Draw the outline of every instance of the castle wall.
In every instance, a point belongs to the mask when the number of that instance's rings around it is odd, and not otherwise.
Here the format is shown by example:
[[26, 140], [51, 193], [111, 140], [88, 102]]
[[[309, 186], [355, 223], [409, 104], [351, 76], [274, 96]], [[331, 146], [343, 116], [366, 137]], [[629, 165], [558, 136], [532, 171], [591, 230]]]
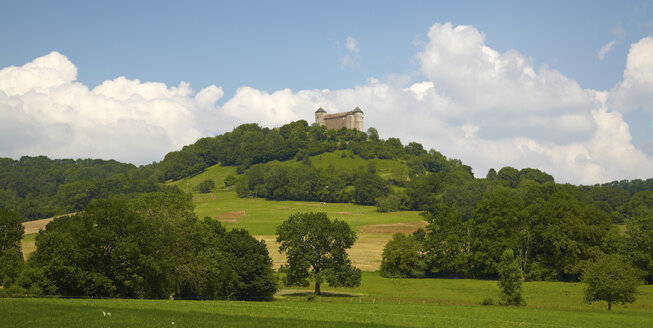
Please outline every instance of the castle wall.
[[324, 124], [327, 128], [328, 129], [339, 129], [343, 127], [347, 128], [346, 117], [344, 116], [339, 116], [341, 117], [336, 117], [328, 118], [324, 119]]

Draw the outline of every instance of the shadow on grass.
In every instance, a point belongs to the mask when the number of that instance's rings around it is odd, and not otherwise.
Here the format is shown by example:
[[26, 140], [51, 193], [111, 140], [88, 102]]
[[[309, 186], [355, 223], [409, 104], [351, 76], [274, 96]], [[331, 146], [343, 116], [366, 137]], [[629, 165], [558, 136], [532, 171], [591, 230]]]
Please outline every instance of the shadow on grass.
[[312, 297], [310, 296], [319, 297], [338, 297], [342, 298], [353, 297], [358, 297], [363, 296], [363, 294], [349, 293], [339, 292], [327, 291], [323, 292], [319, 295], [315, 295], [313, 291], [305, 290], [294, 290], [288, 291], [278, 293], [277, 296], [303, 297]]

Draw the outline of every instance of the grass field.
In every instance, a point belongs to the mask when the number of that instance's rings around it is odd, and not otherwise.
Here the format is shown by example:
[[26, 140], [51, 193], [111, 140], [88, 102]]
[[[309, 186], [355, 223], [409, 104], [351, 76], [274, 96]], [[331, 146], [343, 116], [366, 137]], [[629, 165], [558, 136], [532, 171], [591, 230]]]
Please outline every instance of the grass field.
[[[455, 305], [438, 303], [400, 302], [395, 299], [385, 299], [382, 304], [380, 298], [353, 296], [321, 297], [312, 302], [307, 302], [305, 297], [288, 297], [272, 302], [202, 301], [134, 300], [84, 299], [0, 299], [0, 326], [5, 327], [110, 327], [622, 327], [650, 327], [653, 322], [653, 314], [648, 311], [619, 307], [610, 312], [590, 307], [568, 308], [555, 308], [484, 306]], [[463, 281], [462, 283], [473, 285], [478, 282]], [[415, 280], [417, 284], [427, 280]]]
[[0, 299], [0, 327], [7, 327], [156, 327], [408, 327], [650, 327], [653, 322], [653, 286], [641, 286], [638, 301], [634, 304], [614, 306], [611, 312], [606, 311], [604, 302], [589, 304], [582, 303], [582, 285], [578, 283], [532, 282], [524, 283], [524, 296], [528, 305], [524, 307], [479, 306], [480, 300], [487, 297], [497, 299], [498, 289], [495, 281], [459, 279], [386, 279], [375, 273], [364, 272], [361, 287], [339, 289], [323, 288], [326, 296], [308, 299], [309, 290], [283, 289], [273, 302], [199, 301], [76, 299]]
[[491, 297], [496, 301], [499, 295], [496, 281], [460, 279], [384, 279], [377, 273], [364, 272], [361, 286], [356, 288], [323, 288], [324, 296], [309, 298], [310, 289], [282, 289], [273, 302], [134, 300], [106, 299], [0, 299], [0, 327], [157, 327], [410, 327], [638, 327], [650, 327], [653, 322], [653, 286], [640, 286], [640, 294], [635, 304], [615, 305], [609, 313], [605, 303], [583, 304], [582, 299], [582, 283], [530, 282], [524, 284], [524, 296], [528, 305], [524, 307], [482, 306], [477, 304], [484, 298]]

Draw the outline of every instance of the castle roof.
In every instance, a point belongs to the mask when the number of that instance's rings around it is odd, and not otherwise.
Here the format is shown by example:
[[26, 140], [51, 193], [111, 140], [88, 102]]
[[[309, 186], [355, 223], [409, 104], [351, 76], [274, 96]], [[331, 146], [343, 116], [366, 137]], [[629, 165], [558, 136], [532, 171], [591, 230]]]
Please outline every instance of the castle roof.
[[326, 113], [326, 109], [325, 111], [322, 107], [318, 107], [320, 108], [316, 111], [316, 113], [321, 112]]
[[351, 112], [356, 113], [358, 112], [363, 113], [363, 111], [358, 107], [357, 107]]

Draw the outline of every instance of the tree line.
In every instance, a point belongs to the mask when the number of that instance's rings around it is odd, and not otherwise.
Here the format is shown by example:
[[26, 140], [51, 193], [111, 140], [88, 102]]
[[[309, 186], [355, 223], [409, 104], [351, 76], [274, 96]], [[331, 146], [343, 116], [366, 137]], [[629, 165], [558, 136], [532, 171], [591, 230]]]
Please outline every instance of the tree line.
[[15, 210], [23, 221], [45, 218], [78, 211], [84, 209], [92, 199], [120, 198], [127, 199], [144, 192], [160, 191], [164, 189], [156, 175], [156, 171], [151, 167], [140, 167], [111, 160], [89, 159], [50, 159], [44, 156], [32, 157], [24, 156], [17, 160], [6, 158], [0, 158], [0, 207]]
[[[200, 221], [194, 214], [192, 205], [182, 193], [155, 192], [142, 194], [129, 201], [115, 199], [91, 201], [85, 209], [74, 215], [57, 218], [48, 224], [36, 237], [36, 249], [23, 265], [19, 247], [22, 230], [14, 235], [0, 253], [0, 282], [4, 287], [2, 291], [5, 295], [41, 295], [140, 298], [270, 300], [277, 289], [277, 281], [265, 242], [256, 240], [243, 229], [227, 231], [220, 222], [208, 217]], [[0, 222], [17, 221], [15, 212], [0, 209]]]
[[[609, 209], [619, 209], [614, 211], [602, 209], [592, 197], [592, 193], [586, 193], [583, 187], [551, 182], [540, 183], [530, 180], [523, 180], [513, 189], [495, 178], [472, 183], [445, 193], [426, 210], [423, 215], [428, 224], [425, 230], [421, 230], [410, 236], [397, 236], [387, 244], [384, 253], [382, 271], [389, 276], [420, 277], [443, 277], [496, 278], [501, 255], [507, 249], [512, 250], [519, 263], [520, 275], [523, 280], [537, 281], [541, 280], [578, 281], [587, 265], [604, 254], [617, 254], [622, 256], [640, 272], [642, 277], [649, 283], [653, 283], [653, 261], [651, 247], [653, 240], [653, 191], [643, 191], [636, 194], [624, 204], [613, 204]], [[624, 225], [613, 225], [623, 219]]]

